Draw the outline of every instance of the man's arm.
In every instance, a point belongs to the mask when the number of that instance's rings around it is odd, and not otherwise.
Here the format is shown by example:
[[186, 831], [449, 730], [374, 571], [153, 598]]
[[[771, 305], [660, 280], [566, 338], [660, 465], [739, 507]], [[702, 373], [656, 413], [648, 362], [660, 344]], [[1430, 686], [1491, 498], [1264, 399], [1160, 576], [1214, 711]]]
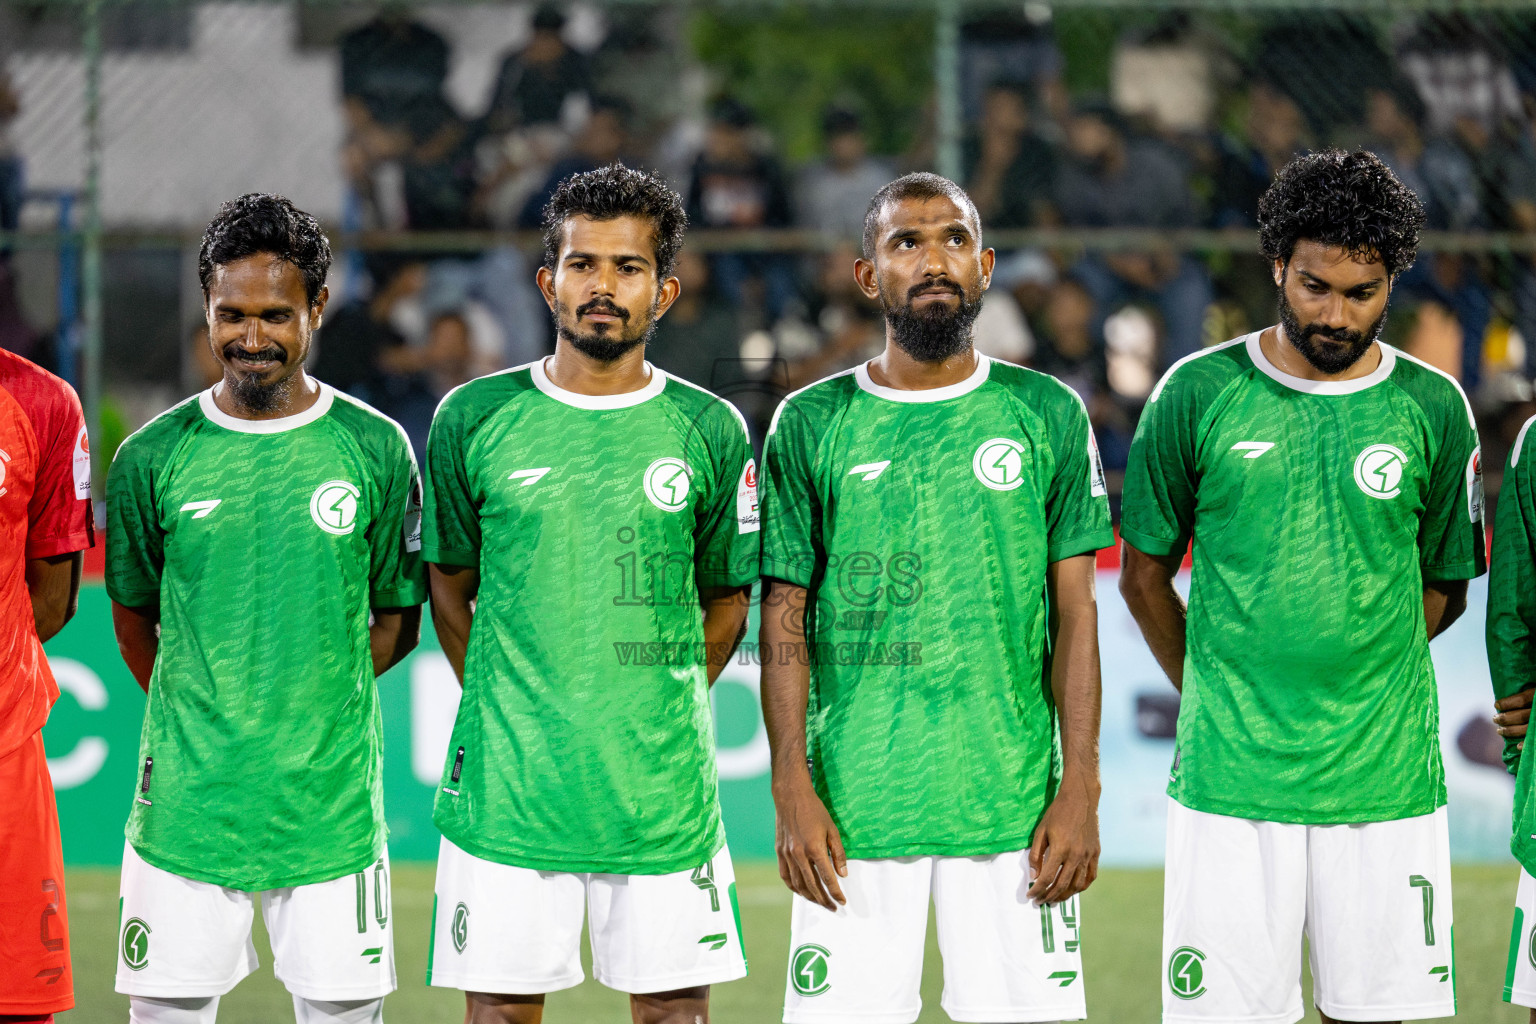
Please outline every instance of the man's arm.
[[712, 686], [745, 635], [749, 609], [750, 585], [745, 587], [712, 587], [701, 590], [701, 603], [704, 614], [703, 630], [705, 635], [708, 681]]
[[375, 677], [380, 676], [397, 664], [419, 644], [422, 609], [418, 605], [402, 608], [371, 608], [373, 621], [370, 627], [370, 646]]
[[832, 911], [846, 901], [836, 878], [846, 875], [846, 858], [837, 828], [814, 789], [807, 762], [806, 714], [809, 695], [809, 659], [803, 632], [807, 589], [778, 579], [764, 578], [760, 640], [762, 667], [761, 698], [771, 752], [772, 792], [777, 818], [776, 850], [781, 877], [793, 892]]
[[1123, 552], [1120, 591], [1157, 661], [1176, 689], [1181, 691], [1186, 647], [1187, 605], [1173, 585], [1173, 580], [1183, 560], [1183, 552], [1165, 556], [1147, 555], [1125, 542]]
[[431, 615], [440, 645], [462, 687], [464, 678], [464, 665], [480, 575], [477, 568], [429, 563], [429, 582]]
[[1029, 857], [1036, 879], [1026, 894], [1038, 903], [1059, 903], [1086, 889], [1096, 878], [1100, 847], [1097, 810], [1100, 793], [1098, 746], [1101, 705], [1101, 677], [1097, 635], [1097, 612], [1094, 586], [1095, 555], [1083, 553], [1049, 564], [1047, 582], [1053, 635], [1051, 685], [1059, 717], [1063, 754], [1063, 774], [1058, 792], [1038, 823]]
[[34, 618], [39, 639], [45, 642], [55, 636], [76, 613], [84, 553], [79, 551], [46, 558], [27, 559], [25, 574], [34, 614]]
[[131, 673], [147, 694], [158, 649], [160, 613], [158, 605], [130, 608], [113, 600], [112, 605], [113, 628], [120, 652]]
[[1433, 639], [1442, 633], [1466, 611], [1468, 584], [1466, 580], [1431, 581], [1424, 585], [1423, 600], [1428, 639]]

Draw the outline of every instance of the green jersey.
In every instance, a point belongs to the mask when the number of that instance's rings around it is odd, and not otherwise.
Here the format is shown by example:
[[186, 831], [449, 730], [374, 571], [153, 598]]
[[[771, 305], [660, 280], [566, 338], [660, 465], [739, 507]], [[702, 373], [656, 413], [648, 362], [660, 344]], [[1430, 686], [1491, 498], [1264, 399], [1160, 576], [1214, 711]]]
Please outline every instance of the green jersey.
[[107, 589], [112, 600], [134, 609], [158, 604], [161, 634], [149, 689], [127, 838], [146, 862], [179, 875], [250, 892], [329, 880], [362, 870], [378, 858], [384, 841], [380, 713], [370, 648], [370, 609], [418, 606], [426, 596], [420, 548], [420, 487], [413, 457], [402, 429], [383, 415], [323, 384], [314, 406], [289, 418], [255, 421], [228, 416], [206, 391], [159, 416], [122, 444], [109, 471]]
[[[1536, 440], [1529, 436], [1534, 417], [1523, 425], [1511, 450], [1499, 494], [1492, 545], [1486, 626], [1486, 646], [1495, 696], [1499, 700], [1536, 685], [1536, 467]], [[1528, 872], [1536, 873], [1536, 802], [1533, 798], [1533, 774], [1536, 770], [1536, 759], [1520, 757], [1518, 737], [1505, 740], [1504, 761], [1517, 776], [1513, 818], [1512, 852]]]
[[648, 365], [651, 380], [639, 391], [611, 396], [585, 396], [557, 387], [538, 362], [472, 381], [445, 397], [429, 431], [423, 555], [429, 562], [479, 568], [479, 587], [466, 655], [461, 699], [433, 817], [447, 839], [482, 859], [540, 870], [658, 875], [703, 865], [724, 843], [720, 816], [700, 588], [750, 586], [758, 576], [759, 532], [755, 469], [744, 421], [729, 403]]
[[764, 575], [807, 588], [806, 635], [811, 673], [807, 736], [812, 778], [850, 857], [977, 856], [1029, 846], [1036, 824], [1059, 782], [1060, 761], [1048, 667], [1047, 565], [1113, 544], [1107, 500], [1086, 411], [1074, 392], [1050, 377], [978, 354], [978, 368], [965, 382], [928, 391], [895, 390], [873, 383], [864, 364], [788, 396], [775, 415], [764, 458]]
[[1383, 344], [1379, 367], [1360, 379], [1320, 382], [1290, 376], [1268, 361], [1255, 333], [1179, 361], [1156, 386], [1138, 424], [1126, 477], [1121, 536], [1140, 551], [1157, 557], [1182, 553], [1194, 537], [1180, 714], [1169, 795], [1191, 809], [1251, 819], [1310, 824], [1369, 822], [1427, 814], [1447, 801], [1438, 735], [1438, 703], [1422, 605], [1425, 583], [1474, 578], [1485, 570], [1478, 438], [1468, 402], [1452, 378]]

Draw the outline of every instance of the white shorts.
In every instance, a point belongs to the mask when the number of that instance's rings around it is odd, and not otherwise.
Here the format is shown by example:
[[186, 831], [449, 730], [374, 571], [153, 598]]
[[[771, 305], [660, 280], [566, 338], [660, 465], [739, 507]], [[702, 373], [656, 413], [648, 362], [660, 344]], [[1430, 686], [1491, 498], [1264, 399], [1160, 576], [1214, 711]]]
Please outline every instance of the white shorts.
[[439, 849], [427, 984], [495, 994], [538, 994], [574, 987], [583, 981], [579, 950], [584, 911], [588, 917], [595, 978], [606, 987], [633, 994], [665, 992], [740, 979], [747, 975], [732, 862], [725, 847], [699, 868], [661, 875], [634, 875], [550, 872], [507, 865], [475, 857], [444, 838]]
[[387, 854], [365, 871], [329, 881], [251, 893], [189, 879], [150, 865], [126, 842], [120, 886], [120, 916], [115, 990], [120, 993], [161, 999], [223, 996], [259, 965], [250, 934], [258, 895], [273, 951], [275, 974], [295, 997], [319, 1001], [349, 1001], [381, 998], [396, 988]]
[[1027, 1022], [1083, 1019], [1086, 1014], [1081, 962], [1079, 901], [1076, 897], [1055, 906], [1039, 906], [1024, 896], [1032, 879], [1027, 850], [981, 857], [914, 857], [847, 860], [847, 877], [838, 881], [848, 902], [833, 913], [796, 895], [793, 899], [790, 960], [783, 1020], [792, 1024], [857, 1021], [861, 1024], [912, 1024], [921, 1011], [920, 989], [930, 895], [935, 909], [945, 979], [941, 1004], [952, 1020], [966, 1022]]
[[1448, 1017], [1455, 1013], [1449, 842], [1445, 807], [1424, 816], [1361, 824], [1313, 826], [1259, 821], [1195, 811], [1169, 800], [1163, 938], [1163, 1022], [1287, 1024], [1302, 1019], [1301, 939], [1308, 937], [1316, 1007], [1336, 1020], [1369, 1021]]
[[1503, 994], [1504, 1000], [1517, 1005], [1536, 1008], [1536, 880], [1522, 867], [1519, 878]]

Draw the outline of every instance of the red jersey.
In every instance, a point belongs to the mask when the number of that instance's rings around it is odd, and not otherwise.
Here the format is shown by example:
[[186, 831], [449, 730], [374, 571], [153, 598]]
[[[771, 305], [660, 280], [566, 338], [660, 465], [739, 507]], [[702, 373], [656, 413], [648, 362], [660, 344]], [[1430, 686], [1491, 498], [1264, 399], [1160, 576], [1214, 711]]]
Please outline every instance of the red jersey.
[[67, 383], [20, 357], [0, 349], [0, 501], [0, 759], [15, 750], [42, 727], [59, 692], [39, 642], [25, 574], [26, 561], [78, 551], [93, 545], [94, 527], [90, 496], [89, 448], [78, 398]]

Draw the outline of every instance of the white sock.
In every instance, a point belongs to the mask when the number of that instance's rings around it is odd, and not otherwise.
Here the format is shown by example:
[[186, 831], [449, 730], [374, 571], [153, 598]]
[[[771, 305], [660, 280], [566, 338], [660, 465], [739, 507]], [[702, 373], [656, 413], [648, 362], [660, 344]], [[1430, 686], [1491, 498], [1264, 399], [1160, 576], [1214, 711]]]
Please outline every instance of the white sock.
[[130, 996], [129, 1024], [215, 1024], [220, 996], [196, 998], [170, 999], [159, 999], [136, 996]]
[[295, 995], [293, 999], [296, 1024], [382, 1024], [382, 997], [374, 999], [336, 1002], [305, 999]]

